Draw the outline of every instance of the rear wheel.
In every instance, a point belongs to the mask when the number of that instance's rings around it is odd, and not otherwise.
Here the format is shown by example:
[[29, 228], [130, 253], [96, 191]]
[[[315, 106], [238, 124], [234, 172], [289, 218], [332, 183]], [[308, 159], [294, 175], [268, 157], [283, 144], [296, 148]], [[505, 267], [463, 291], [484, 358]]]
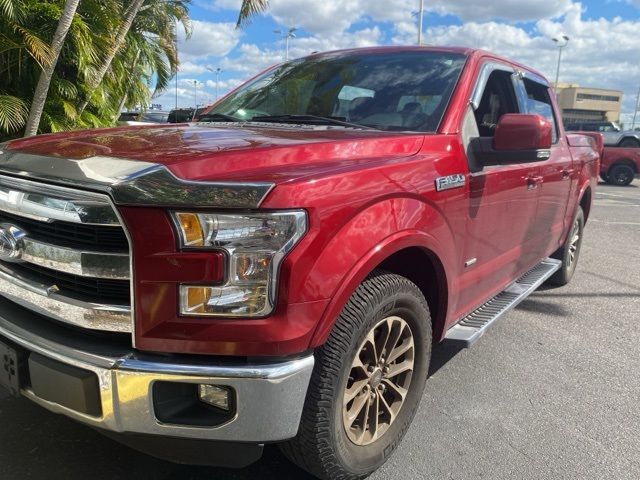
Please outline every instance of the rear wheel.
[[635, 148], [640, 147], [640, 141], [637, 140], [633, 138], [626, 138], [621, 141], [619, 145], [620, 147], [629, 148]]
[[426, 300], [417, 286], [402, 276], [377, 270], [361, 284], [342, 311], [327, 341], [316, 353], [316, 360], [298, 434], [295, 438], [280, 446], [286, 456], [305, 470], [322, 479], [343, 479], [350, 480], [364, 478], [384, 463], [401, 441], [413, 418], [422, 395], [427, 376], [431, 349], [431, 320]]
[[608, 174], [608, 183], [615, 185], [622, 186], [627, 186], [633, 181], [635, 172], [631, 166], [622, 164], [624, 165], [615, 165], [610, 168]]
[[583, 237], [584, 221], [584, 214], [582, 208], [578, 207], [570, 232], [563, 246], [556, 252], [551, 257], [561, 260], [562, 264], [560, 268], [549, 280], [550, 283], [560, 286], [568, 284], [571, 280], [575, 271], [579, 257]]

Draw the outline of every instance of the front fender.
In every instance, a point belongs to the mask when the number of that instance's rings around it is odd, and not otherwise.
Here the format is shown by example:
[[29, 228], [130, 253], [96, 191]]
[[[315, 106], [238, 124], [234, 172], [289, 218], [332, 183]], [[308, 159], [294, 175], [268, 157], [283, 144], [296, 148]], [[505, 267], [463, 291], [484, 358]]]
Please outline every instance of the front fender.
[[359, 213], [349, 221], [335, 234], [314, 265], [308, 279], [309, 287], [315, 290], [321, 288], [331, 290], [330, 302], [320, 320], [311, 341], [310, 347], [317, 347], [325, 342], [340, 312], [356, 288], [367, 276], [373, 270], [388, 257], [401, 250], [412, 247], [418, 247], [426, 251], [442, 265], [443, 278], [433, 280], [447, 282], [447, 291], [451, 291], [447, 272], [451, 272], [456, 261], [456, 254], [453, 234], [443, 214], [434, 206], [427, 203], [421, 199], [404, 197], [388, 199], [372, 205]]

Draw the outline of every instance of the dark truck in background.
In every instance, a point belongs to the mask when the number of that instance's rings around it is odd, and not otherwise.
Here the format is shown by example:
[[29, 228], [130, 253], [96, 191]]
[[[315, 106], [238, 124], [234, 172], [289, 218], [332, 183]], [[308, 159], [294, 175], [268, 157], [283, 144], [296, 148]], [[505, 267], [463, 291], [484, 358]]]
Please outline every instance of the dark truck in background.
[[[564, 132], [550, 84], [538, 72], [487, 52], [461, 48], [387, 47], [321, 53], [275, 66], [234, 91], [207, 112], [206, 122], [71, 132], [12, 141], [0, 148], [0, 383], [14, 393], [156, 456], [183, 462], [241, 467], [259, 459], [265, 443], [278, 443], [290, 459], [319, 478], [361, 479], [383, 464], [400, 443], [422, 398], [434, 341], [472, 346], [492, 324], [546, 281], [564, 286], [574, 274], [599, 172], [599, 152], [592, 137]], [[424, 438], [425, 447], [447, 439]]]

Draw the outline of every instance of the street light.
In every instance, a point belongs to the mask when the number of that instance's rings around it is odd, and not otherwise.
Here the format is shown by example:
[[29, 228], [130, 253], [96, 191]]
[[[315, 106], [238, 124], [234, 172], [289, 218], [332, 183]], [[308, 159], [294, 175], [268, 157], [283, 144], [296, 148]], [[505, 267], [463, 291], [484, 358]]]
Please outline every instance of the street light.
[[192, 118], [192, 122], [195, 118], [197, 109], [197, 84], [198, 84], [197, 80], [195, 80], [193, 81], [194, 85], [194, 110]]
[[640, 109], [640, 88], [639, 88], [635, 103], [634, 113], [633, 118], [631, 130], [635, 129], [636, 120], [638, 109]]
[[560, 70], [562, 53], [562, 49], [568, 45], [570, 38], [566, 35], [562, 35], [561, 39], [555, 38], [552, 39], [557, 46], [559, 50], [557, 67], [555, 83], [555, 89], [557, 94], [558, 88], [559, 76]]
[[218, 92], [219, 80], [219, 76], [223, 71], [219, 66], [215, 69], [214, 69], [210, 67], [206, 67], [206, 69], [214, 73], [215, 75], [215, 97], [216, 103], [219, 97]]
[[295, 38], [296, 36], [294, 32], [298, 29], [294, 27], [290, 27], [285, 33], [281, 30], [273, 30], [273, 34], [274, 33], [278, 35], [285, 40], [285, 61], [287, 61], [289, 57], [289, 38]]
[[418, 24], [418, 43], [417, 41], [418, 46], [422, 46], [422, 35], [423, 27], [424, 5], [424, 0], [420, 0], [420, 8], [418, 14], [419, 21]]

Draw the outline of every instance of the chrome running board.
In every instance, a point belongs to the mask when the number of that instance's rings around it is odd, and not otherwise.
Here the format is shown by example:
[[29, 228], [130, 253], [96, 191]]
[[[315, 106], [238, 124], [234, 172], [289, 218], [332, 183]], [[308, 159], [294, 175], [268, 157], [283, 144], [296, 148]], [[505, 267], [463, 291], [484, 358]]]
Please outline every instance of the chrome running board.
[[524, 300], [558, 270], [563, 263], [559, 260], [547, 258], [530, 270], [504, 290], [471, 313], [464, 317], [456, 324], [447, 331], [444, 340], [448, 342], [454, 342], [463, 347], [470, 347], [478, 340], [493, 323]]

